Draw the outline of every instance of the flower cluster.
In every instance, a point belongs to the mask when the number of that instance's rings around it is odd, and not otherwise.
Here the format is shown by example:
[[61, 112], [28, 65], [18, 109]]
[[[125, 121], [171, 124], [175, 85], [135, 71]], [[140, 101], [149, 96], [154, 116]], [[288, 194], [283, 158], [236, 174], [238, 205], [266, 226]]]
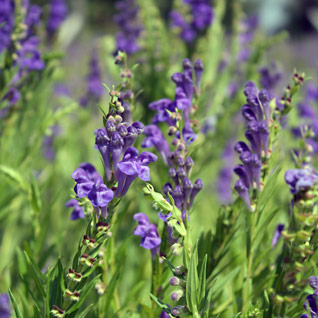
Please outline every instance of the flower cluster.
[[114, 20], [117, 24], [121, 30], [117, 33], [116, 40], [117, 43], [116, 52], [117, 55], [118, 51], [126, 52], [127, 55], [131, 55], [139, 51], [140, 47], [138, 43], [138, 39], [140, 36], [143, 29], [142, 25], [139, 22], [138, 16], [139, 14], [139, 8], [134, 0], [124, 0], [116, 2], [116, 7], [119, 13], [114, 16]]
[[153, 257], [154, 258], [157, 252], [158, 253], [159, 251], [161, 242], [161, 238], [159, 237], [156, 225], [150, 223], [150, 222], [146, 214], [142, 213], [138, 213], [134, 215], [134, 220], [138, 222], [138, 226], [136, 228], [134, 232], [134, 235], [139, 236], [141, 236], [141, 241], [140, 246], [141, 246], [146, 249], [150, 249]]
[[240, 141], [235, 146], [235, 150], [239, 153], [242, 164], [237, 165], [234, 169], [234, 171], [239, 177], [235, 185], [235, 189], [240, 196], [244, 201], [248, 208], [252, 211], [253, 209], [250, 198], [250, 189], [256, 188], [261, 191], [261, 174], [262, 160], [268, 156], [269, 138], [269, 131], [268, 126], [271, 114], [270, 115], [269, 97], [266, 90], [257, 91], [259, 90], [253, 82], [248, 82], [245, 86], [244, 94], [245, 94], [247, 103], [242, 108], [242, 114], [247, 123], [247, 129], [245, 135], [250, 144], [249, 146], [244, 142]]
[[186, 42], [193, 42], [198, 36], [202, 32], [211, 25], [213, 18], [213, 12], [211, 4], [210, 6], [210, 1], [206, 0], [182, 0], [189, 8], [189, 13], [184, 14], [178, 11], [172, 11], [170, 14], [171, 21], [173, 27], [180, 28], [181, 32], [180, 33], [181, 38]]
[[50, 4], [50, 8], [49, 15], [46, 26], [47, 34], [48, 32], [49, 37], [52, 37], [56, 32], [67, 16], [68, 10], [65, 0], [51, 0]]
[[181, 137], [188, 144], [192, 143], [196, 138], [196, 136], [192, 129], [194, 122], [191, 121], [190, 116], [192, 112], [194, 112], [196, 107], [193, 104], [193, 99], [195, 94], [199, 94], [200, 90], [201, 79], [203, 72], [203, 65], [201, 60], [199, 59], [195, 61], [193, 66], [189, 59], [185, 59], [183, 62], [183, 73], [178, 72], [173, 74], [171, 78], [176, 85], [175, 98], [172, 102], [169, 98], [164, 98], [149, 104], [149, 108], [157, 112], [153, 119], [153, 124], [157, 124], [161, 122], [164, 122], [170, 126], [168, 134], [173, 135], [177, 130], [176, 126], [181, 119], [179, 114], [175, 111], [182, 111], [184, 121], [184, 125], [182, 131], [182, 136], [176, 136], [180, 139]]
[[[45, 65], [42, 59], [41, 53], [38, 47], [40, 40], [35, 34], [35, 28], [39, 23], [42, 10], [38, 5], [30, 5], [28, 1], [24, 1], [22, 7], [23, 24], [21, 24], [15, 33], [15, 51], [13, 55], [14, 59], [13, 65], [18, 67], [18, 71], [10, 82], [8, 91], [0, 102], [6, 103], [6, 107], [1, 110], [0, 118], [4, 116], [8, 113], [10, 107], [17, 103], [20, 97], [19, 88], [23, 85], [22, 81], [30, 72], [43, 70]], [[3, 1], [5, 2], [0, 4], [0, 52], [5, 48], [10, 49], [12, 25], [14, 25], [15, 13], [14, 9], [15, 7], [13, 1]]]
[[[183, 73], [174, 73], [171, 78], [176, 85], [175, 98], [173, 101], [167, 98], [161, 99], [150, 104], [149, 108], [158, 112], [153, 119], [153, 125], [147, 126], [145, 128], [146, 137], [142, 145], [144, 147], [155, 147], [160, 153], [166, 163], [170, 166], [169, 175], [173, 182], [174, 186], [170, 183], [165, 184], [163, 191], [166, 195], [170, 193], [175, 201], [176, 206], [183, 212], [191, 208], [194, 198], [203, 186], [201, 179], [197, 179], [193, 184], [189, 179], [189, 175], [194, 163], [191, 157], [187, 156], [187, 147], [197, 138], [192, 129], [193, 123], [190, 118], [192, 113], [195, 109], [193, 102], [194, 95], [198, 95], [200, 91], [200, 84], [203, 71], [203, 65], [201, 60], [195, 60], [194, 67], [188, 58], [183, 61]], [[169, 144], [160, 130], [156, 125], [161, 122], [164, 122], [169, 125], [169, 136], [173, 137], [172, 146], [176, 148], [174, 151], [170, 151]], [[180, 133], [180, 121], [183, 120], [183, 127]], [[182, 110], [182, 116], [177, 112]]]
[[5, 0], [0, 2], [0, 53], [5, 49], [9, 47], [11, 42], [11, 33], [13, 29], [14, 25], [14, 15], [15, 5], [13, 0]]
[[102, 79], [101, 72], [99, 64], [99, 60], [98, 55], [96, 50], [92, 50], [89, 65], [89, 73], [87, 77], [86, 76], [87, 85], [87, 89], [86, 93], [80, 100], [80, 102], [81, 106], [85, 107], [90, 103], [98, 102], [101, 98], [103, 96], [104, 90], [102, 84]]

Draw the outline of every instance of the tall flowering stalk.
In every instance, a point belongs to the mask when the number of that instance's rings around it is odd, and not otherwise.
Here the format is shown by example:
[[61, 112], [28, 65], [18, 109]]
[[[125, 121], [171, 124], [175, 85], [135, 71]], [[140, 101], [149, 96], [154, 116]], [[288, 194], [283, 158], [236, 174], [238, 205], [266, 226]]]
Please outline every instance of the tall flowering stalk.
[[139, 13], [139, 7], [135, 0], [121, 0], [116, 2], [115, 6], [116, 6], [118, 13], [115, 15], [114, 20], [120, 29], [116, 36], [116, 54], [120, 51], [125, 52], [128, 56], [138, 52], [140, 49], [140, 45], [138, 44], [138, 40], [140, 36], [143, 29], [138, 17]]
[[[198, 179], [193, 182], [189, 179], [194, 162], [189, 155], [191, 144], [197, 139], [193, 129], [196, 129], [196, 123], [192, 118], [195, 112], [200, 92], [200, 83], [203, 70], [203, 63], [199, 59], [193, 64], [186, 58], [183, 62], [183, 72], [172, 74], [172, 80], [176, 85], [175, 100], [164, 98], [150, 104], [149, 107], [157, 112], [153, 119], [153, 124], [145, 127], [146, 138], [141, 146], [146, 147], [155, 147], [169, 168], [167, 172], [171, 181], [165, 184], [161, 193], [156, 192], [150, 184], [144, 188], [144, 194], [152, 199], [154, 206], [159, 212], [159, 216], [165, 223], [165, 242], [161, 242], [159, 253], [164, 257], [174, 276], [170, 280], [170, 285], [178, 288], [171, 293], [171, 300], [176, 304], [175, 306], [163, 305], [160, 300], [164, 296], [162, 292], [165, 281], [158, 285], [156, 275], [153, 279], [152, 297], [160, 306], [163, 310], [161, 316], [182, 316], [192, 313], [194, 317], [199, 317], [199, 313], [208, 310], [198, 303], [194, 296], [185, 290], [196, 289], [192, 281], [198, 274], [192, 269], [193, 264], [198, 262], [196, 249], [190, 238], [190, 214], [194, 199], [203, 186], [202, 180]], [[168, 125], [168, 135], [172, 138], [170, 146], [157, 124], [164, 122]], [[176, 267], [171, 263], [173, 256], [183, 255], [183, 264]], [[209, 299], [204, 286], [202, 287], [201, 298]], [[158, 267], [154, 261], [153, 272], [158, 273]], [[195, 284], [199, 287], [197, 280]], [[154, 240], [153, 235], [150, 239]], [[206, 279], [204, 275], [203, 282]]]
[[95, 145], [103, 159], [104, 172], [101, 176], [93, 165], [86, 163], [82, 164], [73, 172], [72, 177], [76, 183], [74, 188], [75, 198], [67, 202], [67, 206], [73, 208], [71, 219], [83, 218], [85, 214], [88, 219], [89, 225], [74, 259], [72, 268], [68, 272], [64, 298], [62, 304], [54, 304], [51, 312], [56, 317], [62, 317], [75, 310], [73, 305], [81, 299], [81, 290], [84, 290], [94, 282], [99, 289], [107, 283], [102, 281], [102, 277], [97, 276], [92, 281], [88, 279], [98, 265], [103, 256], [103, 248], [110, 235], [110, 229], [112, 225], [112, 218], [117, 206], [126, 193], [133, 182], [137, 178], [146, 181], [150, 181], [150, 170], [148, 166], [151, 162], [156, 161], [157, 157], [150, 152], [139, 153], [133, 145], [137, 138], [143, 131], [143, 125], [139, 122], [130, 123], [123, 121], [122, 114], [124, 109], [120, 101], [120, 92], [113, 89], [109, 91], [110, 97], [109, 109], [104, 118], [104, 127], [95, 131]]
[[[234, 188], [250, 211], [255, 213], [249, 217], [249, 223], [250, 231], [248, 239], [252, 244], [256, 235], [255, 231], [258, 215], [257, 217], [258, 198], [264, 187], [269, 173], [268, 168], [269, 163], [277, 135], [280, 128], [282, 119], [291, 109], [291, 99], [302, 83], [304, 79], [304, 75], [299, 76], [296, 72], [293, 77], [294, 83], [292, 89], [289, 85], [280, 102], [270, 101], [269, 93], [265, 90], [259, 91], [254, 83], [248, 82], [245, 86], [244, 93], [246, 97], [247, 104], [242, 107], [242, 114], [247, 124], [247, 129], [244, 135], [250, 144], [240, 141], [235, 146], [235, 150], [240, 156], [241, 163], [234, 168], [234, 172], [239, 176]], [[249, 287], [252, 276], [254, 253], [253, 245], [247, 247], [247, 272], [243, 289], [242, 290], [242, 314], [246, 313], [248, 297], [250, 292]]]
[[[289, 225], [281, 233], [284, 243], [281, 254], [276, 263], [276, 273], [277, 277], [270, 291], [272, 300], [272, 311], [276, 314], [285, 315], [289, 313], [289, 307], [294, 303], [299, 301], [304, 288], [309, 280], [304, 276], [310, 260], [315, 253], [317, 241], [316, 229], [318, 222], [317, 207], [318, 179], [318, 175], [311, 163], [313, 151], [312, 147], [305, 142], [311, 130], [307, 130], [307, 134], [303, 132], [303, 139], [295, 157], [295, 163], [297, 168], [286, 171], [284, 178], [289, 187], [293, 197], [290, 205], [289, 214]], [[312, 318], [317, 316], [317, 307], [315, 294], [307, 296], [304, 306], [305, 311], [310, 309]], [[310, 286], [317, 290], [315, 276], [309, 278]]]

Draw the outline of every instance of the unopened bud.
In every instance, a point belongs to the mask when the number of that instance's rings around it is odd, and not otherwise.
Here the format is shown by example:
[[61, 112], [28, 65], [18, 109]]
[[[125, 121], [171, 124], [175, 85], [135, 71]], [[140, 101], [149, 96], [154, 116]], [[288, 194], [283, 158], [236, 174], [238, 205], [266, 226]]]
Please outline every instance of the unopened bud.
[[175, 291], [171, 293], [171, 297], [170, 295], [172, 301], [179, 301], [182, 296], [184, 295], [184, 291], [181, 289], [176, 291]]
[[180, 280], [179, 278], [174, 276], [175, 277], [172, 277], [169, 281], [170, 285], [173, 286], [178, 286], [180, 284]]

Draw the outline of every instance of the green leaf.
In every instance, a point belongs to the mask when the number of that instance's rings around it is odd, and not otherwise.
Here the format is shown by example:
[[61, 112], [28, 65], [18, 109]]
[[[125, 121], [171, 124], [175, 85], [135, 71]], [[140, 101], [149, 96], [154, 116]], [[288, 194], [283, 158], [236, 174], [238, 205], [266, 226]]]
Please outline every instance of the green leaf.
[[37, 214], [40, 212], [42, 205], [38, 184], [33, 175], [31, 175], [31, 198], [30, 198], [32, 206], [34, 210]]
[[35, 282], [38, 290], [41, 294], [44, 299], [46, 296], [43, 285], [43, 276], [40, 270], [39, 269], [27, 253], [25, 250], [24, 253], [26, 260], [28, 264], [29, 269], [29, 273], [33, 276]]
[[0, 172], [4, 174], [5, 176], [13, 181], [18, 184], [18, 185], [23, 191], [27, 193], [29, 192], [29, 188], [28, 184], [18, 171], [14, 169], [4, 165], [0, 165]]
[[171, 311], [169, 307], [158, 299], [157, 297], [150, 293], [149, 292], [150, 297], [155, 301], [157, 305], [169, 315], [169, 317], [173, 318], [175, 317], [171, 315]]
[[201, 310], [203, 314], [202, 317], [205, 318], [205, 317], [207, 318], [209, 317], [209, 313], [210, 307], [212, 296], [212, 292], [213, 292], [212, 288], [210, 288], [202, 303], [202, 307]]
[[87, 316], [87, 315], [94, 305], [95, 304], [91, 304], [89, 305], [83, 310], [77, 313], [75, 317], [80, 318], [86, 318]]
[[207, 254], [206, 254], [203, 260], [201, 267], [199, 278], [200, 287], [199, 290], [199, 301], [201, 304], [201, 300], [204, 298], [206, 291], [206, 276], [207, 258]]
[[23, 318], [23, 316], [20, 310], [15, 298], [10, 289], [8, 291], [10, 298], [12, 304], [16, 315], [16, 318]]
[[186, 299], [189, 310], [194, 314], [196, 313], [199, 304], [198, 303], [198, 288], [199, 286], [197, 268], [198, 263], [197, 254], [197, 248], [196, 245], [191, 256], [190, 261], [189, 268], [187, 276], [186, 289]]

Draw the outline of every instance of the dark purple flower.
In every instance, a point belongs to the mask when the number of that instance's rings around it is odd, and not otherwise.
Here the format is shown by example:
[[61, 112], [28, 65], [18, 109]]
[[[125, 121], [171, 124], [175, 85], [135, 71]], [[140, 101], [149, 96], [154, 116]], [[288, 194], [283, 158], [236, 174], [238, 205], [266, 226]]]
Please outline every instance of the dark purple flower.
[[14, 17], [15, 5], [13, 0], [2, 0], [0, 3], [0, 54], [4, 49], [8, 48], [11, 42], [11, 34], [14, 24]]
[[242, 180], [243, 179], [238, 179], [234, 187], [237, 192], [242, 199], [243, 200], [250, 211], [253, 211], [253, 209], [251, 205], [249, 194], [249, 189], [246, 185]]
[[55, 33], [66, 18], [68, 11], [68, 9], [65, 0], [51, 0], [50, 3], [49, 15], [46, 26], [46, 29], [49, 35], [50, 36], [51, 36]]
[[274, 247], [276, 246], [281, 236], [281, 234], [284, 229], [284, 224], [278, 224], [274, 235], [271, 243], [271, 246]]
[[141, 246], [146, 249], [150, 249], [152, 253], [152, 256], [155, 257], [155, 254], [159, 252], [160, 249], [161, 239], [158, 234], [157, 227], [153, 224], [151, 224], [146, 214], [142, 213], [138, 213], [134, 215], [134, 220], [135, 220], [139, 223], [134, 232], [134, 235], [141, 236], [141, 241], [140, 246]]
[[138, 155], [138, 150], [133, 147], [129, 147], [126, 151], [122, 161], [118, 163], [118, 186], [116, 192], [116, 197], [121, 197], [126, 194], [132, 182], [138, 177], [144, 181], [150, 181], [150, 170], [148, 164], [157, 160], [157, 156], [156, 156], [150, 152], [143, 152]]
[[3, 293], [1, 294], [0, 295], [0, 318], [9, 318], [11, 317], [11, 313], [10, 302], [8, 294], [4, 293]]
[[139, 8], [134, 0], [123, 0], [118, 2], [117, 0], [116, 7], [119, 13], [115, 15], [114, 20], [116, 22], [120, 29], [116, 36], [116, 41], [117, 45], [116, 52], [121, 51], [126, 52], [127, 55], [131, 55], [139, 51], [140, 47], [138, 43], [138, 40], [143, 29], [142, 25], [140, 24], [138, 16], [139, 14]]
[[317, 296], [315, 294], [311, 294], [306, 297], [306, 300], [304, 304], [303, 305], [304, 309], [307, 310], [309, 309], [311, 316], [311, 318], [317, 318], [317, 314], [318, 310], [317, 305]]
[[165, 163], [168, 163], [167, 156], [170, 150], [169, 144], [158, 126], [154, 125], [149, 125], [144, 128], [144, 133], [146, 136], [142, 143], [141, 147], [146, 148], [155, 147], [160, 153]]
[[73, 210], [70, 217], [71, 220], [76, 220], [80, 218], [85, 218], [85, 214], [83, 208], [79, 206], [78, 201], [76, 199], [72, 199], [68, 201], [65, 206], [73, 208]]

